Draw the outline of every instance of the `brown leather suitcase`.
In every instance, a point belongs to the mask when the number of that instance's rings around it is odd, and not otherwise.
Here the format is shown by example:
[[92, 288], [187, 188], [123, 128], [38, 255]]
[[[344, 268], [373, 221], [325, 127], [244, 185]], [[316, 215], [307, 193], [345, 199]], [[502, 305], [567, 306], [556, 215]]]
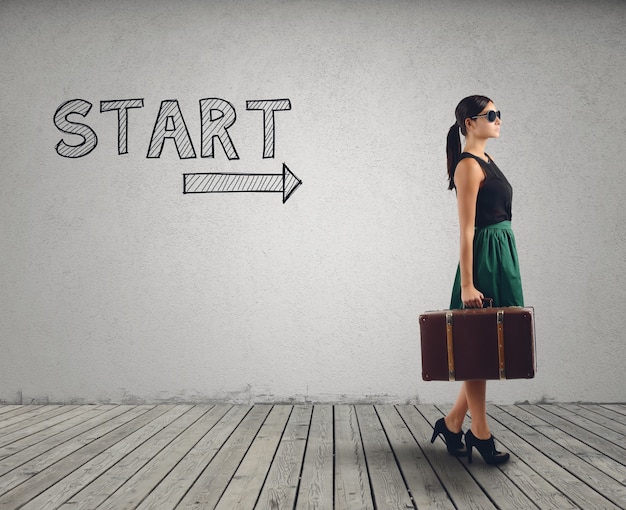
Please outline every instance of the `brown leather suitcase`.
[[534, 312], [533, 307], [490, 307], [453, 310], [429, 311], [419, 316], [421, 341], [422, 377], [424, 381], [443, 380], [508, 379], [533, 378], [536, 370]]

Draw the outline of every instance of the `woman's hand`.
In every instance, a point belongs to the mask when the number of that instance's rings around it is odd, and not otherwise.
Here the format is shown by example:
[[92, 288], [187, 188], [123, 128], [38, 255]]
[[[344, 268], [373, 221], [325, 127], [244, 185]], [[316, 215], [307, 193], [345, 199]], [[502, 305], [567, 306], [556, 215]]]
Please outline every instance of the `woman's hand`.
[[461, 287], [461, 299], [464, 307], [469, 308], [481, 308], [483, 304], [484, 295], [477, 289], [473, 286]]

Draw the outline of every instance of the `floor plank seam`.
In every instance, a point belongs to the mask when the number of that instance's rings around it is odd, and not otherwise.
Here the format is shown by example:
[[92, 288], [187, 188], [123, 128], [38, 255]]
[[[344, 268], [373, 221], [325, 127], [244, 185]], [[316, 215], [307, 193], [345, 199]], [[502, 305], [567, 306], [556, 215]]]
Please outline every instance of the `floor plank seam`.
[[[194, 479], [183, 492], [174, 508], [177, 508], [186, 498], [189, 493], [208, 468], [213, 460], [228, 442], [237, 429], [250, 413], [254, 407], [248, 406], [250, 407], [237, 423], [237, 424], [226, 437], [218, 449], [217, 448], [213, 455], [203, 467]], [[219, 420], [223, 419], [228, 413], [232, 411], [234, 407], [231, 407]], [[210, 433], [210, 429], [207, 433]], [[215, 425], [217, 425], [218, 421]]]
[[[534, 448], [537, 452], [545, 457], [565, 471], [583, 485], [596, 493], [603, 498], [617, 506], [617, 508], [621, 508], [619, 502], [617, 503], [605, 494], [598, 492], [597, 488], [583, 479], [578, 473], [560, 459], [547, 454], [525, 439], [524, 437], [517, 434], [521, 439], [525, 441]], [[540, 430], [538, 430], [536, 426], [525, 424], [521, 419], [507, 411], [499, 407], [513, 419], [531, 428], [535, 433], [539, 434], [559, 447], [562, 447], [559, 443], [555, 441]], [[522, 408], [522, 406], [517, 405], [511, 407], [516, 407], [528, 412]], [[566, 451], [571, 454], [570, 451], [563, 447]], [[580, 459], [577, 455], [576, 457]]]
[[289, 414], [286, 419], [281, 431], [280, 436], [275, 448], [268, 468], [266, 471], [263, 482], [261, 484], [257, 498], [254, 504], [253, 508], [256, 508], [259, 503], [261, 495], [266, 484], [270, 473], [271, 467], [274, 463], [286, 430], [287, 430], [290, 420], [294, 413], [295, 406], [291, 405], [291, 408]]
[[[400, 415], [401, 419], [411, 434], [418, 446], [422, 454], [423, 458], [427, 461], [429, 465], [447, 496], [450, 502], [451, 502], [455, 509], [459, 509], [458, 503], [441, 477], [438, 471], [431, 461], [430, 457], [424, 449], [418, 438], [414, 434], [410, 428], [404, 416]], [[425, 416], [421, 412], [418, 405], [412, 405], [411, 407], [424, 418], [424, 420], [428, 421]]]
[[[165, 446], [151, 458], [147, 461], [146, 465], [154, 461], [154, 459], [180, 437], [186, 433], [189, 429], [195, 425], [215, 408], [215, 405], [206, 406], [204, 413], [200, 414], [196, 420], [190, 424], [176, 436], [171, 438], [170, 442]], [[193, 444], [189, 448], [186, 453], [165, 472], [162, 477], [152, 488], [153, 490], [165, 479], [169, 476], [184, 459], [186, 454], [194, 448], [212, 429], [218, 422], [217, 420], [214, 425], [206, 430], [204, 434]], [[140, 507], [149, 496], [151, 491], [150, 491], [138, 500], [136, 507]], [[197, 406], [193, 406], [188, 412], [190, 412]], [[138, 470], [136, 474], [144, 467]], [[106, 499], [110, 499], [113, 495]], [[107, 501], [105, 500], [103, 504]]]
[[[239, 470], [246, 457], [253, 445], [255, 440], [258, 438], [258, 435], [263, 426], [267, 421], [275, 405], [269, 405], [269, 411], [265, 415], [261, 423], [254, 427], [255, 431], [251, 441], [249, 441], [247, 446], [237, 465], [230, 476], [229, 482], [226, 486], [222, 491], [220, 495], [216, 500], [215, 509], [219, 506], [223, 498], [226, 493], [231, 482], [235, 479], [237, 471]], [[253, 405], [250, 410], [254, 409]], [[233, 430], [236, 431], [237, 427]]]
[[336, 489], [337, 491], [336, 482], [337, 465], [336, 438], [336, 406], [332, 404], [332, 427], [331, 425], [332, 433], [332, 446], [333, 444], [332, 457], [333, 461], [332, 466], [333, 471], [332, 482], [332, 510], [336, 510]]
[[[406, 489], [409, 496], [413, 504], [414, 510], [417, 510], [413, 494], [409, 485], [403, 469], [398, 457], [397, 453], [393, 447], [392, 442], [389, 437], [389, 435], [383, 424], [378, 410], [376, 406], [374, 406], [374, 410], [378, 419], [380, 423], [386, 440], [388, 444], [398, 468]], [[393, 406], [394, 411], [397, 412], [395, 406]]]
[[362, 447], [364, 463], [370, 490], [370, 495], [374, 509], [377, 510], [376, 498], [374, 493], [371, 475], [367, 458], [367, 454], [363, 438], [360, 424], [358, 414], [356, 411], [356, 408], [353, 404], [352, 408], [354, 415], [356, 423], [358, 434], [358, 441]]
[[[549, 409], [540, 408], [546, 412], [552, 414], [557, 421], [561, 420], [565, 421], [575, 428], [581, 429], [587, 433], [594, 436], [598, 439], [612, 443], [616, 447], [623, 449], [622, 446], [610, 440], [605, 438], [581, 425], [572, 421], [553, 412]], [[569, 435], [593, 450], [600, 455], [606, 455], [604, 451], [598, 448], [592, 441], [586, 440], [579, 436], [571, 436], [571, 433], [565, 430], [561, 427], [558, 427], [563, 433]], [[612, 459], [616, 462], [626, 467], [626, 463], [616, 459]], [[575, 451], [570, 453], [576, 455]], [[616, 479], [616, 481], [621, 482], [621, 480]]]
[[310, 418], [308, 424], [306, 438], [304, 448], [304, 452], [300, 466], [298, 474], [298, 481], [295, 493], [293, 508], [295, 510], [298, 505], [298, 500], [300, 493], [302, 482], [302, 478], [305, 464], [307, 459], [310, 437], [313, 420], [313, 416], [315, 411], [315, 405], [311, 405], [311, 409]]

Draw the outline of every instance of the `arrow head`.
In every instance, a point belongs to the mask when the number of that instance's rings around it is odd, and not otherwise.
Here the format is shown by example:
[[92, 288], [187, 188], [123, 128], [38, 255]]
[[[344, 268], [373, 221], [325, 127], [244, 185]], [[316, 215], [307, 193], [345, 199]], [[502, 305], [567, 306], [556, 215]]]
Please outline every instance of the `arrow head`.
[[283, 163], [283, 202], [284, 204], [287, 200], [293, 193], [303, 182], [293, 174], [286, 164]]

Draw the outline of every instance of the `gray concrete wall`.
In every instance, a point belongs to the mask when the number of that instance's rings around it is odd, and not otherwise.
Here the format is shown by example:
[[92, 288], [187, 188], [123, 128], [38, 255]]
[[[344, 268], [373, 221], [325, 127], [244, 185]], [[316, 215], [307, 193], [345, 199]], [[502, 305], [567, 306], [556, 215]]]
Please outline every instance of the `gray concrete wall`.
[[[626, 3], [614, 1], [286, 1], [184, 2], [144, 1], [4, 1], [0, 3], [1, 118], [0, 129], [0, 219], [2, 254], [0, 266], [0, 402], [313, 401], [452, 402], [457, 384], [421, 382], [418, 316], [424, 310], [446, 308], [458, 257], [455, 196], [446, 189], [444, 140], [458, 100], [471, 93], [488, 94], [503, 113], [502, 136], [487, 147], [514, 186], [514, 219], [527, 304], [535, 307], [539, 374], [534, 380], [490, 383], [488, 398], [493, 401], [626, 401], [624, 368], [625, 237], [623, 142], [626, 138]], [[281, 193], [184, 193], [184, 173], [282, 174], [284, 163], [302, 182], [284, 204]], [[228, 139], [210, 154], [211, 126]], [[283, 177], [261, 179], [259, 186], [280, 191]], [[248, 100], [290, 100], [257, 106]]]

